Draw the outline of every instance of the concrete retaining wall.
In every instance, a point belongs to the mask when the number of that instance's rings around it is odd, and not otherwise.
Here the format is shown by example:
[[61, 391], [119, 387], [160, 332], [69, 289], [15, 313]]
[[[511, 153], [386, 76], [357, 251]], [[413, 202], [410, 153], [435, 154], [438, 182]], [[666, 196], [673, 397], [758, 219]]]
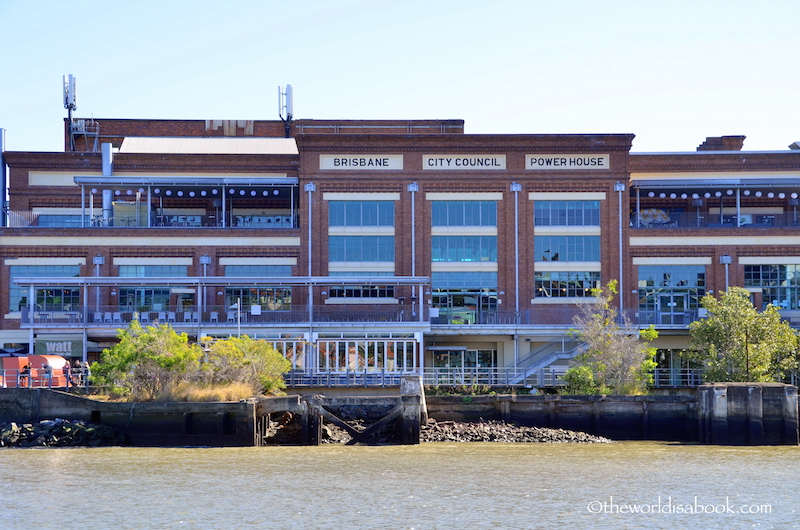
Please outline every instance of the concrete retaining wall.
[[232, 403], [108, 403], [89, 399], [59, 391], [40, 389], [13, 388], [0, 390], [0, 421], [13, 421], [23, 423], [58, 418], [89, 421], [110, 426], [126, 435], [131, 445], [142, 446], [249, 446], [255, 444], [255, 403], [248, 401]]
[[698, 441], [696, 399], [689, 396], [618, 396], [497, 395], [493, 396], [427, 396], [428, 416], [439, 421], [446, 420], [475, 422], [482, 418], [515, 422], [521, 425], [569, 429], [607, 437], [618, 440], [653, 440]]

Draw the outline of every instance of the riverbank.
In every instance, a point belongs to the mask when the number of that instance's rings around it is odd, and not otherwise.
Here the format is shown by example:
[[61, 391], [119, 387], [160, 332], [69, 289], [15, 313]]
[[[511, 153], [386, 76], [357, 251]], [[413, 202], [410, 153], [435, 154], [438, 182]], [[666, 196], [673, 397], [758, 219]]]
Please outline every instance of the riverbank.
[[[430, 418], [420, 429], [420, 442], [487, 442], [510, 443], [613, 443], [611, 439], [582, 432], [556, 428], [528, 427], [508, 422], [493, 420], [473, 422], [439, 421]], [[265, 443], [271, 445], [296, 445], [300, 443], [301, 427], [296, 417], [286, 414], [279, 421], [271, 423]], [[321, 443], [326, 444], [349, 444], [353, 438], [342, 428], [326, 422], [322, 426]], [[396, 443], [397, 433], [394, 425], [388, 425], [378, 431], [373, 438], [373, 442], [379, 445]], [[362, 432], [371, 426], [362, 420], [349, 420], [347, 424]]]

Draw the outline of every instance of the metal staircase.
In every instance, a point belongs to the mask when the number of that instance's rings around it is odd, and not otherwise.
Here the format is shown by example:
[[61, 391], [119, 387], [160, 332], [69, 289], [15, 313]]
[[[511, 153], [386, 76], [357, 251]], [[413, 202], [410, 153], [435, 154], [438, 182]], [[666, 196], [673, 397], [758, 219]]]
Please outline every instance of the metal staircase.
[[563, 337], [563, 338], [552, 341], [537, 349], [527, 357], [521, 360], [516, 364], [517, 374], [514, 378], [514, 382], [520, 382], [531, 376], [535, 373], [544, 369], [557, 360], [570, 359], [583, 352], [586, 347], [586, 343], [573, 339]]

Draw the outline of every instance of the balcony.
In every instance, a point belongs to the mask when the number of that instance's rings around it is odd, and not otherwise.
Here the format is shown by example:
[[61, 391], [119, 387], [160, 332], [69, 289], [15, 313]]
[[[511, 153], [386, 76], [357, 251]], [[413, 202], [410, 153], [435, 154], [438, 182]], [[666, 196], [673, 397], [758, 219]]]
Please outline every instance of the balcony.
[[674, 212], [652, 208], [642, 211], [642, 215], [634, 217], [631, 222], [631, 228], [638, 229], [680, 229], [703, 228], [737, 229], [754, 228], [775, 228], [796, 227], [800, 226], [800, 216], [793, 212], [785, 213], [776, 213], [731, 215], [725, 214], [721, 215], [705, 212]]
[[28, 227], [39, 228], [222, 228], [249, 229], [281, 229], [298, 227], [297, 215], [265, 212], [259, 215], [231, 213], [203, 214], [192, 213], [182, 214], [148, 214], [144, 211], [140, 214], [98, 215], [82, 215], [71, 209], [54, 209], [45, 213], [37, 211], [8, 211], [8, 226], [12, 228]]
[[252, 308], [241, 312], [226, 306], [211, 306], [204, 308], [193, 306], [175, 306], [157, 309], [149, 308], [122, 308], [118, 306], [99, 306], [71, 311], [33, 310], [23, 308], [20, 312], [20, 327], [42, 329], [77, 328], [116, 328], [127, 327], [134, 319], [143, 324], [168, 323], [177, 328], [218, 327], [245, 327], [250, 328], [273, 327], [284, 327], [288, 324], [308, 325], [318, 323], [354, 324], [377, 323], [381, 325], [404, 324], [418, 324], [427, 320], [421, 320], [419, 314], [399, 307], [386, 305], [349, 307], [345, 306], [315, 305], [311, 310], [303, 304], [288, 310], [257, 311]]

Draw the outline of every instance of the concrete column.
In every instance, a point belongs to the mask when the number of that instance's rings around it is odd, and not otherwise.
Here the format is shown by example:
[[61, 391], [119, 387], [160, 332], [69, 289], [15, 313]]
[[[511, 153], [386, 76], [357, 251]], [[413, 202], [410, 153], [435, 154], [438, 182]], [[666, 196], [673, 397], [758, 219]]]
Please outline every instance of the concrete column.
[[789, 445], [796, 445], [800, 444], [800, 437], [798, 431], [798, 387], [787, 385], [784, 388], [784, 401], [783, 405], [784, 429], [783, 443]]
[[747, 443], [750, 445], [763, 445], [765, 442], [765, 438], [763, 418], [763, 396], [762, 387], [758, 386], [749, 386], [747, 389], [747, 406], [748, 438]]
[[728, 423], [728, 416], [727, 411], [728, 407], [727, 398], [727, 386], [714, 386], [711, 391], [711, 400], [710, 421], [711, 425], [710, 442], [714, 444], [727, 444], [729, 440]]
[[406, 394], [401, 396], [402, 409], [401, 422], [401, 443], [405, 445], [416, 445], [420, 443], [420, 417], [421, 405], [420, 395], [416, 394]]

